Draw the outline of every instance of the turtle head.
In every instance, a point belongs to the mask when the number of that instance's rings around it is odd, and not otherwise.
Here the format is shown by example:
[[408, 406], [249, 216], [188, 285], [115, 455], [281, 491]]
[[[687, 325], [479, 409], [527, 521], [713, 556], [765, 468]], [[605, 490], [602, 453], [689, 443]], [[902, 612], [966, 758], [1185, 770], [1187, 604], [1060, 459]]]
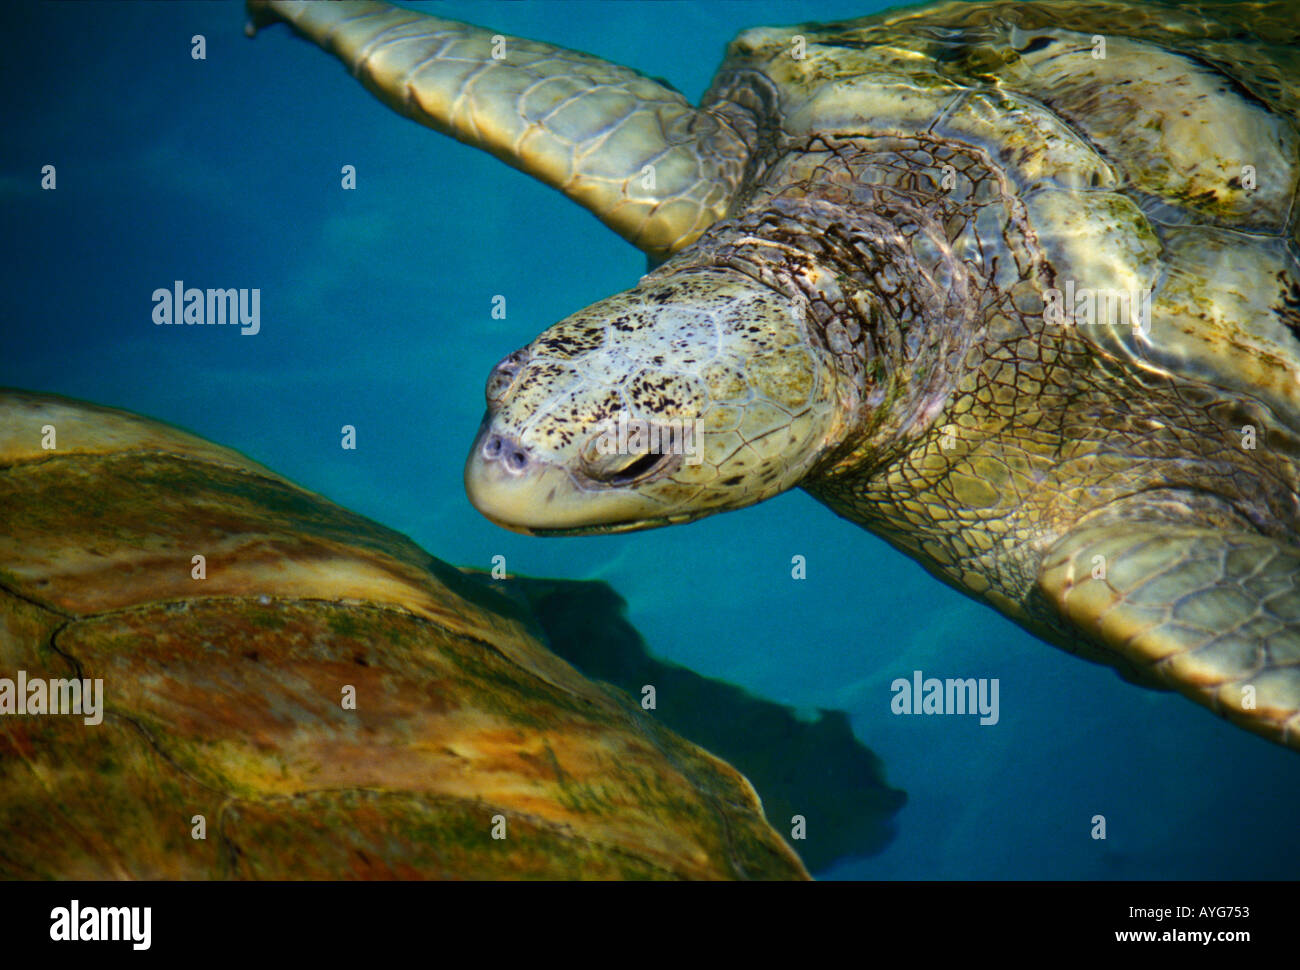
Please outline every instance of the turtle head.
[[712, 513], [751, 505], [799, 484], [821, 457], [845, 435], [851, 395], [835, 371], [831, 355], [811, 336], [798, 303], [734, 270], [712, 267], [653, 273], [633, 289], [605, 299], [565, 319], [495, 366], [487, 382], [487, 413], [466, 465], [465, 482], [470, 501], [489, 519], [511, 530], [533, 534], [580, 534], [636, 530], [689, 521]]

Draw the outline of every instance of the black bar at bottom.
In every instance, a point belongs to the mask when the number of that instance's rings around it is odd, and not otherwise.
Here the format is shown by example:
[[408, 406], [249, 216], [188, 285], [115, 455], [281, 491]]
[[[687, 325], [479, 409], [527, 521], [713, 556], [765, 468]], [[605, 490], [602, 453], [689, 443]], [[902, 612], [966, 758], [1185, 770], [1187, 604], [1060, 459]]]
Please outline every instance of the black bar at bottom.
[[[653, 953], [666, 944], [701, 938], [734, 954], [778, 942], [794, 942], [812, 963], [829, 946], [865, 955], [892, 952], [930, 957], [949, 950], [974, 955], [1075, 953], [1105, 948], [1197, 947], [1228, 959], [1293, 946], [1295, 883], [1176, 882], [1048, 883], [853, 883], [724, 885], [473, 883], [56, 883], [0, 883], [0, 936], [6, 957], [30, 954], [75, 960], [112, 954], [115, 959], [237, 958], [278, 954], [334, 960], [352, 951], [377, 955], [399, 946], [441, 962], [465, 946], [497, 963], [511, 950], [533, 958], [567, 952], [599, 960]], [[83, 937], [115, 935], [127, 939], [88, 941]]]

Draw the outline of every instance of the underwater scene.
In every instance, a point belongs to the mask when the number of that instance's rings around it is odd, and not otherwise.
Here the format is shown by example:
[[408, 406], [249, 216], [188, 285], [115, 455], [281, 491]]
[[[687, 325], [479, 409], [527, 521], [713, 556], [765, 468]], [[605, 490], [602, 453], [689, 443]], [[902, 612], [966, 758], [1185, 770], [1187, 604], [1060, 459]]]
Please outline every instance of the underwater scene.
[[[3, 199], [7, 232], [0, 327], [0, 388], [12, 388], [0, 437], [9, 508], [0, 508], [0, 578], [15, 643], [30, 604], [60, 612], [29, 580], [38, 539], [90, 508], [98, 539], [66, 546], [114, 557], [113, 540], [174, 518], [253, 535], [212, 512], [249, 474], [120, 470], [116, 485], [28, 486], [13, 476], [38, 462], [17, 416], [57, 413], [32, 396], [58, 395], [172, 424], [335, 504], [317, 506], [261, 483], [243, 523], [289, 515], [312, 540], [293, 546], [283, 517], [255, 543], [264, 578], [277, 576], [276, 549], [298, 570], [347, 546], [364, 578], [364, 550], [416, 564], [397, 532], [441, 563], [423, 567], [485, 616], [508, 617], [560, 658], [528, 661], [547, 683], [609, 682], [623, 692], [611, 730], [636, 735], [625, 716], [648, 719], [665, 762], [712, 785], [709, 805], [743, 803], [752, 782], [771, 831], [751, 805], [735, 825], [764, 849], [734, 849], [737, 866], [677, 873], [864, 880], [1293, 880], [1300, 862], [1300, 769], [1295, 734], [1247, 730], [1172, 689], [1155, 690], [1048, 642], [979, 595], [987, 585], [909, 554], [907, 516], [886, 516], [888, 540], [852, 520], [865, 492], [847, 468], [849, 409], [907, 400], [929, 419], [947, 406], [942, 378], [913, 365], [887, 395], [881, 366], [834, 363], [861, 352], [860, 335], [789, 338], [790, 313], [749, 277], [709, 275], [709, 265], [748, 266], [775, 248], [834, 247], [838, 229], [819, 225], [770, 239], [758, 219], [739, 236], [705, 236], [699, 290], [669, 290], [678, 257], [719, 214], [691, 216], [641, 248], [627, 240], [640, 230], [548, 186], [479, 118], [486, 151], [401, 117], [354, 77], [348, 68], [268, 15], [250, 39], [243, 3], [5, 3]], [[636, 286], [649, 271], [662, 296], [626, 311], [638, 327], [658, 305], [688, 298], [680, 317], [654, 317], [642, 344], [601, 359], [603, 367], [661, 366], [668, 338], [694, 339], [693, 320], [725, 320], [727, 300], [761, 323], [734, 330], [736, 370], [755, 387], [776, 346], [808, 357], [810, 371], [764, 385], [786, 389], [805, 377], [822, 397], [795, 420], [777, 409], [791, 436], [840, 443], [764, 457], [770, 472], [730, 471], [746, 499], [723, 495], [665, 527], [582, 535], [523, 534], [632, 522], [641, 483], [701, 472], [690, 460], [595, 463], [609, 519], [588, 518], [560, 471], [526, 494], [516, 487], [541, 459], [513, 420], [522, 407], [552, 415], [558, 455], [584, 425], [578, 382], [549, 391], [532, 353], [497, 366], [564, 318]], [[404, 4], [410, 10], [580, 52], [638, 71], [656, 90], [698, 106], [739, 32], [809, 23], [837, 24], [890, 9], [874, 0], [448, 1]], [[1050, 253], [1129, 253], [1125, 226], [1061, 209], [1034, 229]], [[555, 714], [520, 716], [525, 747], [555, 728], [540, 762], [579, 778], [596, 729], [556, 727], [573, 712], [556, 700]], [[1216, 385], [1251, 401], [1234, 427], [1296, 393], [1296, 367], [1254, 397], [1250, 342], [1226, 340], [1214, 366], [1238, 376]], [[0, 874], [9, 879], [173, 872], [167, 866], [41, 870], [14, 861], [35, 801], [4, 806]], [[1278, 637], [1259, 696], [1295, 706], [1296, 616]], [[192, 288], [239, 290], [228, 326], [185, 325]], [[1156, 381], [1133, 380], [1115, 405], [1140, 428], [1160, 429]], [[825, 159], [826, 182], [772, 204], [781, 217], [843, 200], [844, 184]], [[739, 71], [736, 102], [794, 115], [797, 97]], [[807, 161], [730, 159], [724, 145], [714, 177], [732, 186]], [[97, 574], [96, 588], [135, 583], [132, 603], [185, 601], [125, 567]], [[346, 568], [319, 570], [330, 609], [367, 600]], [[976, 283], [956, 271], [935, 284], [948, 312], [974, 312]], [[14, 779], [25, 756], [15, 718], [0, 718], [0, 773]], [[956, 368], [958, 338], [898, 344]], [[1198, 221], [1168, 201], [1141, 202], [1143, 212], [1184, 230]], [[474, 673], [484, 711], [510, 689], [505, 673]], [[857, 284], [820, 267], [803, 275], [852, 301]], [[930, 129], [919, 94], [879, 102]], [[360, 870], [343, 861], [334, 875], [427, 876], [437, 867]], [[1261, 526], [1294, 576], [1295, 519], [1288, 534]], [[491, 878], [549, 874], [542, 852], [525, 866], [480, 871]], [[876, 95], [848, 81], [814, 112]], [[225, 775], [252, 789], [274, 774], [242, 763]], [[587, 336], [580, 320], [549, 347], [561, 359]], [[863, 51], [846, 42], [820, 69], [830, 75]], [[1295, 261], [1294, 210], [1290, 230], [1266, 258]], [[999, 282], [1028, 272], [1007, 254], [991, 273]], [[811, 468], [828, 480], [816, 498], [797, 485]], [[232, 874], [295, 877], [292, 862]], [[506, 627], [475, 619], [472, 635], [488, 643]], [[1251, 282], [1251, 258], [1238, 247], [1233, 279]], [[1191, 349], [1177, 358], [1201, 376], [1213, 366]], [[1026, 63], [1039, 53], [1029, 28], [1016, 28]], [[591, 378], [591, 356], [551, 371]], [[216, 674], [189, 687], [216, 697], [227, 680]], [[911, 413], [871, 425], [907, 436]], [[953, 517], [979, 487], [946, 492]], [[155, 674], [144, 662], [119, 668], [146, 685]], [[219, 650], [223, 619], [214, 614], [205, 648]], [[611, 876], [576, 859], [563, 875]], [[1118, 537], [1162, 518], [1121, 519]], [[955, 28], [925, 27], [920, 33], [941, 45]], [[1117, 172], [1136, 142], [1103, 157]], [[1150, 243], [1173, 267], [1178, 242]], [[624, 161], [596, 146], [593, 169]], [[1270, 143], [1255, 163], [1267, 191]], [[1008, 406], [1049, 409], [1030, 392]], [[996, 130], [1027, 140], [1030, 122]], [[334, 633], [361, 637], [341, 613]], [[234, 738], [243, 714], [221, 712]], [[312, 680], [306, 653], [292, 676]], [[1190, 255], [1171, 274], [1193, 279]], [[349, 662], [362, 678], [380, 661]], [[793, 67], [786, 86], [813, 83]], [[668, 380], [646, 392], [672, 400]]]

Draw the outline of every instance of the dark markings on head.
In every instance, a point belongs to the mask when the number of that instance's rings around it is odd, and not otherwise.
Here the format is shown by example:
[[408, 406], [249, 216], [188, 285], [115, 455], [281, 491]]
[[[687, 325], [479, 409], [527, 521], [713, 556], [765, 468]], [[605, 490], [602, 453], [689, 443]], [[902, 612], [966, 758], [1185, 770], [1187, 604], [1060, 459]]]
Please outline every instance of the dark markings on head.
[[[1272, 307], [1280, 321], [1299, 342], [1300, 340], [1300, 281], [1291, 280], [1289, 286], [1282, 292], [1282, 304]], [[1278, 276], [1280, 281], [1285, 287], [1288, 281], [1285, 272], [1279, 272]]]

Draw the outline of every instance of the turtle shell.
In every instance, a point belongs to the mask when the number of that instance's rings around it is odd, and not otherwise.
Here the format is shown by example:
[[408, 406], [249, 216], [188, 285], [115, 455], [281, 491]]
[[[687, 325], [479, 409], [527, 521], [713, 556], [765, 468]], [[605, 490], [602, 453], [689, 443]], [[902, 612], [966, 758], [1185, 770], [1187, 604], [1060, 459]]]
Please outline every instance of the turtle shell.
[[584, 677], [545, 648], [528, 610], [421, 551], [410, 540], [312, 494], [237, 454], [155, 421], [51, 396], [0, 390], [0, 678], [103, 680], [102, 723], [71, 715], [0, 715], [0, 827], [23, 835], [0, 850], [0, 878], [805, 878], [801, 863], [765, 821], [754, 790], [736, 770], [664, 728], [622, 693]]
[[[1293, 1], [1253, 3], [1144, 3], [945, 3], [894, 11], [860, 20], [745, 31], [735, 39], [706, 103], [722, 97], [757, 106], [770, 122], [768, 157], [805, 154], [807, 138], [829, 136], [948, 140], [974, 146], [1010, 184], [976, 186], [971, 192], [1011, 199], [1005, 207], [989, 207], [977, 228], [984, 265], [1000, 261], [1000, 284], [1011, 290], [1017, 278], [1036, 277], [1035, 290], [1065, 286], [1106, 299], [1130, 299], [1129, 310], [1149, 299], [1149, 326], [1079, 326], [1079, 334], [1119, 368], [1192, 380], [1267, 404], [1266, 424], [1300, 428], [1300, 228], [1295, 205], [1300, 172], [1300, 5]], [[924, 143], [909, 146], [924, 163]]]

